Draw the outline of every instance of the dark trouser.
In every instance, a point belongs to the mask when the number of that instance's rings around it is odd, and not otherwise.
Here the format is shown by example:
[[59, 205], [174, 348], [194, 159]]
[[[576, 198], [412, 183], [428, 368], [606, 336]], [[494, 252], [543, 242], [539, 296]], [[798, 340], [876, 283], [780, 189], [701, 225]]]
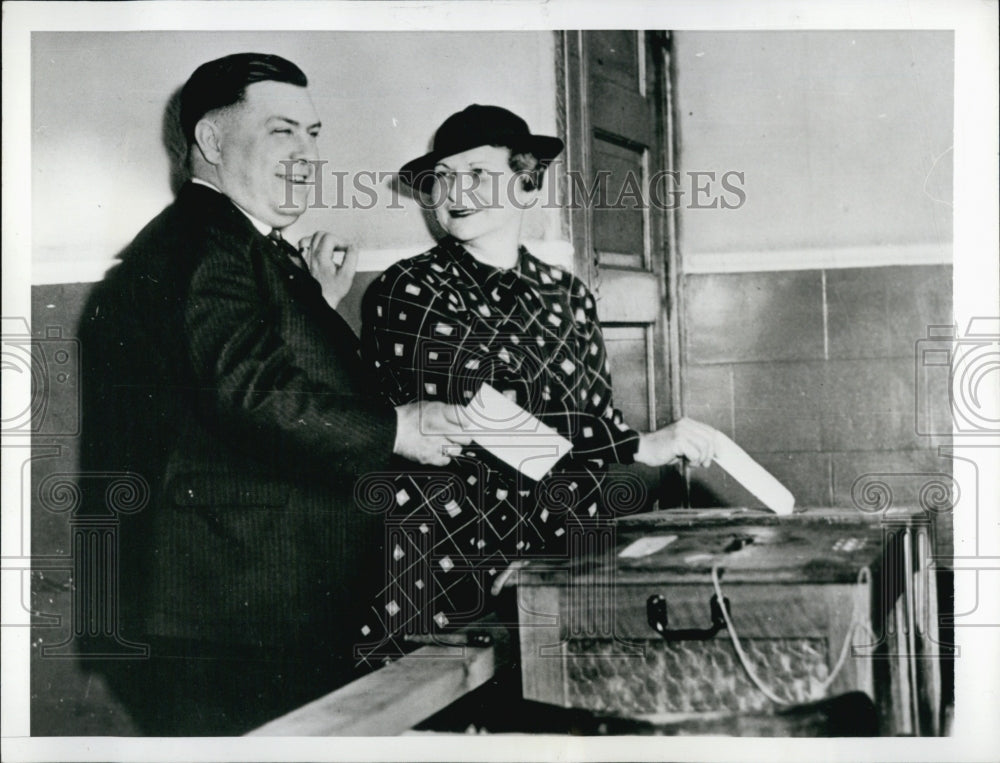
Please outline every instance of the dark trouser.
[[191, 641], [168, 639], [152, 639], [149, 659], [115, 661], [102, 669], [108, 684], [126, 707], [142, 734], [152, 736], [230, 736], [243, 734], [337, 688], [354, 677], [349, 660], [338, 661], [322, 657], [236, 648], [225, 650]]

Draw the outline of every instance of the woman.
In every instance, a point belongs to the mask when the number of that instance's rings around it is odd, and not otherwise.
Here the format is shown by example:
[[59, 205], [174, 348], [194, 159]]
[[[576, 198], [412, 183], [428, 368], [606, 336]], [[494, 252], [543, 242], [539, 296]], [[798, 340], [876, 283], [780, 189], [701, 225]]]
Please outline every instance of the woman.
[[705, 465], [713, 458], [713, 428], [685, 419], [648, 435], [631, 430], [613, 404], [610, 372], [593, 296], [579, 279], [536, 258], [519, 243], [524, 212], [538, 200], [546, 167], [564, 148], [559, 138], [531, 134], [523, 119], [500, 107], [473, 105], [449, 117], [436, 132], [432, 151], [404, 165], [399, 176], [417, 190], [433, 196], [436, 219], [447, 235], [430, 251], [392, 266], [370, 286], [363, 305], [362, 354], [374, 366], [384, 394], [396, 405], [418, 400], [438, 400], [458, 406], [474, 405], [486, 383], [525, 412], [535, 435], [549, 426], [572, 447], [542, 478], [508, 455], [473, 444], [452, 457], [444, 483], [440, 473], [402, 473], [391, 478], [393, 527], [411, 524], [415, 530], [387, 540], [388, 574], [384, 593], [363, 629], [370, 655], [388, 655], [399, 646], [393, 635], [461, 627], [489, 610], [487, 591], [498, 592], [507, 571], [529, 557], [565, 555], [567, 530], [608, 519], [612, 512], [602, 498], [602, 486], [609, 463], [664, 465], [681, 457]]

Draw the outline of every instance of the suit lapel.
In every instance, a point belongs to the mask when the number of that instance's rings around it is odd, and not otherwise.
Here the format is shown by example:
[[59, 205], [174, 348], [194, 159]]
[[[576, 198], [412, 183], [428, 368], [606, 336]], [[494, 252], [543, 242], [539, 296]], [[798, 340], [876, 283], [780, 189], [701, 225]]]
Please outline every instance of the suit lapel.
[[211, 188], [199, 184], [187, 183], [178, 194], [178, 202], [188, 207], [192, 214], [203, 219], [206, 228], [215, 228], [224, 235], [232, 238], [237, 245], [251, 247], [275, 264], [282, 278], [289, 286], [303, 307], [313, 315], [319, 324], [327, 329], [333, 336], [338, 347], [343, 347], [353, 356], [357, 356], [359, 347], [358, 339], [349, 325], [335, 309], [330, 308], [323, 297], [320, 285], [306, 270], [297, 266], [282, 247], [259, 232], [245, 215], [224, 195]]

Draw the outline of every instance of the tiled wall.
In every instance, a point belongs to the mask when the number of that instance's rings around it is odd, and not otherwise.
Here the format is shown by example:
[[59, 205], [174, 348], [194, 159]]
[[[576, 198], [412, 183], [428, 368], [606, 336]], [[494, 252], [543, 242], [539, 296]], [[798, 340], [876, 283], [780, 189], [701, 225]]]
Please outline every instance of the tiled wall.
[[[917, 413], [938, 424], [935, 431], [951, 431], [946, 378], [917, 364], [917, 343], [932, 325], [952, 324], [950, 265], [933, 265], [750, 273], [694, 274], [685, 277], [682, 395], [685, 415], [706, 421], [724, 431], [789, 487], [801, 507], [853, 506], [852, 487], [864, 474], [887, 473], [895, 504], [917, 504], [928, 474], [951, 474], [950, 460], [937, 454], [946, 438], [917, 434]], [[698, 505], [760, 505], [714, 466], [707, 471], [692, 470], [692, 502]]]

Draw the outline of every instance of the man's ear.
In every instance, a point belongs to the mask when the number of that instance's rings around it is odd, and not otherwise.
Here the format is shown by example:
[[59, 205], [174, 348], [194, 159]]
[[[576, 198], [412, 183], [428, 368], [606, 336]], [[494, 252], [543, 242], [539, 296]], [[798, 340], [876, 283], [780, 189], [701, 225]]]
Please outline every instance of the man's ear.
[[222, 142], [221, 126], [216, 122], [207, 118], [203, 118], [197, 122], [194, 131], [195, 144], [206, 161], [213, 165], [221, 164], [222, 150], [221, 146]]

